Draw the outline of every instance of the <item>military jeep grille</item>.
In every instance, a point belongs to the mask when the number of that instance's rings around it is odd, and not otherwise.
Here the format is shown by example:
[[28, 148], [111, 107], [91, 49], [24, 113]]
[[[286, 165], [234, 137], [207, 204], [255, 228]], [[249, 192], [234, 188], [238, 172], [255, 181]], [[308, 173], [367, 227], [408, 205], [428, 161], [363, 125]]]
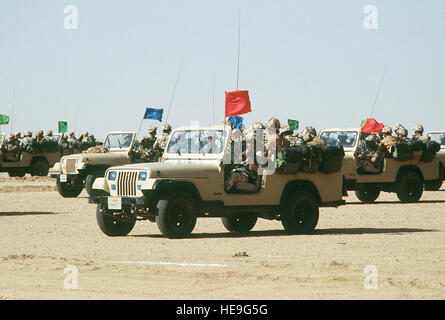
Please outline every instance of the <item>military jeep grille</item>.
[[117, 183], [117, 195], [120, 196], [136, 196], [137, 189], [136, 185], [139, 171], [127, 171], [125, 172], [118, 172]]
[[76, 159], [67, 159], [66, 162], [66, 172], [69, 173], [76, 173], [76, 169], [75, 164], [76, 166]]

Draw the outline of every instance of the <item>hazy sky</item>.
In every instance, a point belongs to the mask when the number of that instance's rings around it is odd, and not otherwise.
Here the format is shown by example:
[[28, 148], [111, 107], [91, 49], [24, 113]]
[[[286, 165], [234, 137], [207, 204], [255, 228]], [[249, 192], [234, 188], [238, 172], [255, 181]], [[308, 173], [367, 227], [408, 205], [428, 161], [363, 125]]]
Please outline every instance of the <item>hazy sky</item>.
[[[238, 10], [241, 9], [241, 41], [239, 90], [249, 90], [253, 112], [245, 115], [246, 122], [265, 121], [275, 115], [284, 123], [288, 118], [300, 120], [300, 126], [312, 125], [319, 129], [331, 127], [355, 127], [369, 115], [385, 66], [389, 65], [374, 113], [376, 120], [391, 125], [399, 121], [410, 129], [417, 123], [423, 123], [427, 131], [445, 129], [445, 1], [382, 1], [343, 0], [333, 1], [227, 1], [69, 0], [0, 0], [0, 113], [11, 115], [14, 83], [16, 89], [13, 119], [13, 131], [57, 129], [57, 120], [69, 121], [69, 130], [75, 129], [76, 103], [79, 98], [77, 131], [89, 130], [101, 138], [111, 130], [137, 130], [146, 107], [163, 107], [165, 117], [178, 71], [183, 60], [183, 67], [168, 121], [175, 127], [197, 121], [204, 125], [213, 124], [213, 78], [215, 87], [215, 117], [218, 124], [224, 118], [224, 91], [236, 90], [238, 30]], [[64, 26], [64, 7], [74, 4], [78, 10], [78, 30], [67, 30]], [[363, 22], [368, 15], [362, 12], [367, 5], [374, 5], [378, 10], [378, 30], [365, 30]], [[143, 136], [148, 125], [161, 123], [146, 120], [143, 125]], [[11, 131], [9, 124], [1, 129]]]

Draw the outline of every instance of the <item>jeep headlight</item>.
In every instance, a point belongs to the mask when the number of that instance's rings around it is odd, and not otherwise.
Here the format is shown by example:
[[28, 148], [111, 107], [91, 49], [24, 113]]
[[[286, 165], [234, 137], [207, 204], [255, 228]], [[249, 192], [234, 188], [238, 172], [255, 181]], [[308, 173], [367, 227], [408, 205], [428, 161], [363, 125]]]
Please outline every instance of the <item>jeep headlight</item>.
[[115, 181], [117, 178], [117, 172], [115, 171], [109, 171], [108, 174], [108, 180], [113, 181]]
[[146, 181], [147, 177], [147, 172], [143, 171], [144, 172], [140, 172], [139, 175], [138, 180], [142, 181]]

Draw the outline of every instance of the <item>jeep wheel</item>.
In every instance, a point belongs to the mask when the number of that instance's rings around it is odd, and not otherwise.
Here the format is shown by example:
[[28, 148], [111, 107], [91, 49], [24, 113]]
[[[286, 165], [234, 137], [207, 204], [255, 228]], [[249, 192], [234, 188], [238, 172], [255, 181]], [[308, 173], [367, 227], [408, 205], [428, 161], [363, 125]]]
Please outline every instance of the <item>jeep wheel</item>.
[[355, 194], [359, 200], [365, 203], [372, 203], [378, 198], [380, 194], [380, 190], [376, 187], [372, 186], [358, 186], [357, 191], [356, 189]]
[[98, 196], [105, 195], [104, 191], [102, 190], [97, 190], [93, 189], [93, 185], [95, 180], [99, 177], [103, 177], [105, 175], [102, 173], [94, 173], [87, 176], [85, 182], [85, 189], [90, 196]]
[[76, 197], [82, 192], [83, 188], [82, 186], [75, 186], [67, 185], [66, 183], [62, 183], [58, 181], [57, 180], [56, 187], [57, 185], [57, 189], [60, 195], [65, 198], [74, 198]]
[[156, 221], [159, 229], [163, 235], [169, 238], [183, 238], [189, 236], [196, 224], [197, 216], [197, 209], [195, 203], [188, 193], [180, 192], [175, 192], [169, 196], [166, 200], [160, 200], [157, 206], [158, 210], [158, 214], [156, 217]]
[[102, 232], [108, 236], [125, 236], [132, 231], [136, 222], [135, 217], [131, 217], [127, 215], [124, 216], [128, 219], [128, 221], [118, 220], [107, 214], [101, 210], [101, 206], [98, 204], [96, 211], [96, 217], [98, 225]]
[[9, 177], [24, 177], [26, 174], [26, 170], [24, 169], [15, 169], [13, 170], [8, 172]]
[[411, 171], [403, 174], [398, 183], [397, 188], [397, 196], [402, 202], [407, 203], [413, 203], [418, 201], [422, 195], [423, 191], [423, 180], [419, 174], [415, 172]]
[[38, 160], [32, 165], [31, 170], [31, 175], [34, 176], [46, 176], [48, 175], [49, 167], [46, 161], [42, 160]]
[[313, 231], [318, 223], [319, 215], [319, 210], [317, 202], [313, 195], [311, 193], [303, 191], [297, 191], [288, 198], [280, 213], [282, 225], [288, 233], [299, 234], [309, 233]]
[[250, 213], [241, 213], [227, 217], [222, 217], [221, 219], [224, 226], [228, 231], [233, 232], [248, 232], [254, 227], [256, 223], [258, 218], [257, 215]]

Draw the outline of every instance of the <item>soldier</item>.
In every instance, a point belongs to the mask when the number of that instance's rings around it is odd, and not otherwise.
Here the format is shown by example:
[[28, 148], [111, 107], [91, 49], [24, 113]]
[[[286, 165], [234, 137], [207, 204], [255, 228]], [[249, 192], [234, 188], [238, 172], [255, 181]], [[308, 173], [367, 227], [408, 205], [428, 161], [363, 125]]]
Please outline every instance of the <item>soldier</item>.
[[395, 123], [397, 124], [394, 124], [393, 128], [392, 128], [395, 133], [397, 134], [397, 131], [402, 128], [404, 128], [404, 126], [399, 123]]
[[355, 152], [354, 156], [357, 158], [359, 170], [359, 173], [377, 173], [381, 171], [383, 161], [380, 161], [383, 159], [383, 155], [379, 147], [380, 140], [375, 133], [370, 133], [364, 140], [359, 149]]
[[302, 133], [302, 138], [305, 143], [311, 145], [316, 145], [324, 148], [326, 147], [326, 143], [321, 139], [317, 137], [317, 134], [316, 129], [310, 126], [306, 126], [308, 127], [305, 127]]
[[60, 155], [63, 156], [67, 155], [72, 154], [72, 150], [71, 149], [72, 147], [68, 140], [68, 138], [66, 134], [62, 134], [59, 144]]
[[[290, 144], [288, 140], [284, 139], [281, 138], [279, 134], [280, 126], [281, 128], [280, 122], [277, 118], [271, 117], [268, 121], [266, 125], [269, 135], [267, 139], [266, 148], [266, 154], [268, 155], [272, 154], [272, 152], [280, 148], [284, 147], [288, 147]], [[272, 150], [273, 147], [275, 147], [275, 150]], [[270, 159], [273, 161], [276, 159]]]
[[429, 136], [425, 136], [423, 135], [424, 129], [422, 125], [421, 124], [417, 124], [413, 129], [414, 133], [414, 136], [411, 138], [414, 140], [418, 140], [424, 143], [425, 143], [431, 140]]
[[24, 132], [24, 136], [22, 140], [23, 148], [24, 151], [29, 152], [32, 148], [32, 141], [33, 143], [32, 132], [29, 130], [28, 130]]
[[260, 151], [255, 154], [255, 134], [250, 130], [246, 135], [246, 149], [243, 153], [243, 158], [241, 164], [235, 164], [233, 169], [225, 181], [225, 189], [228, 193], [235, 187], [237, 183], [248, 183], [251, 185], [247, 191], [252, 191], [250, 192], [258, 191], [260, 186], [261, 180], [261, 176], [258, 175], [258, 166], [257, 157], [264, 157]]
[[288, 125], [283, 125], [280, 129], [279, 134], [281, 138], [281, 139], [289, 141], [287, 142], [284, 143], [288, 146], [295, 146], [296, 144], [296, 142], [292, 134], [293, 134], [293, 132]]
[[72, 153], [76, 152], [73, 150], [77, 149], [80, 149], [79, 145], [79, 141], [77, 140], [74, 132], [72, 130], [69, 134], [69, 138], [68, 141], [70, 145], [70, 149]]
[[136, 159], [141, 160], [148, 162], [150, 162], [153, 158], [153, 149], [151, 145], [150, 147], [150, 141], [149, 137], [145, 136], [144, 136], [141, 141], [139, 145], [135, 148], [134, 154]]
[[400, 142], [407, 142], [411, 140], [411, 139], [408, 138], [408, 130], [405, 128], [399, 128], [396, 132], [397, 138], [398, 138]]
[[14, 134], [10, 134], [9, 137], [8, 141], [5, 146], [5, 156], [6, 160], [12, 161], [16, 161], [19, 160], [20, 146], [18, 139], [17, 141]]
[[392, 136], [392, 128], [388, 126], [385, 126], [382, 130], [383, 139], [381, 140], [380, 145], [383, 147], [387, 154], [390, 154], [391, 152], [391, 147], [398, 143], [398, 141], [396, 137]]
[[164, 151], [167, 146], [168, 140], [171, 133], [172, 129], [170, 124], [167, 123], [163, 125], [162, 129], [162, 133], [161, 137], [157, 139], [155, 145], [154, 144], [154, 148], [156, 151], [158, 159], [160, 157], [161, 157], [164, 152]]

